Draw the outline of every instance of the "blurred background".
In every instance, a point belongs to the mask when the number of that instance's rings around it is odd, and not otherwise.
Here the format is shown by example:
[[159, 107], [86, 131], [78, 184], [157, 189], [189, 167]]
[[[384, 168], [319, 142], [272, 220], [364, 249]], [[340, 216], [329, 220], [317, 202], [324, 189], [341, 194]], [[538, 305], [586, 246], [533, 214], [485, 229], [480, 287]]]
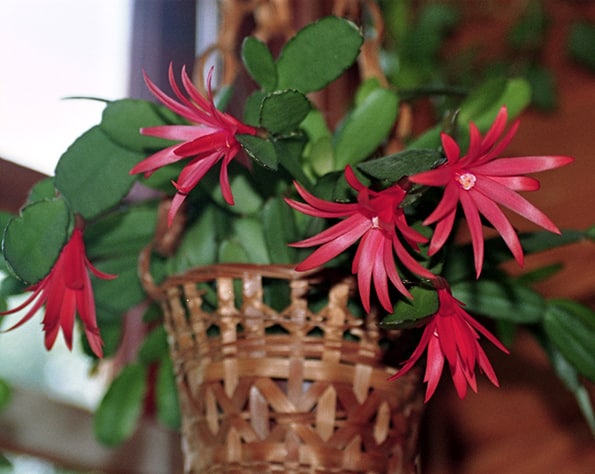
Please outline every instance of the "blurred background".
[[[78, 135], [99, 121], [103, 103], [85, 98], [114, 99], [123, 97], [150, 98], [140, 75], [144, 69], [157, 84], [165, 87], [168, 63], [193, 68], [196, 56], [217, 39], [221, 4], [241, 7], [242, 1], [190, 0], [3, 0], [0, 4], [0, 209], [16, 213], [30, 185], [52, 172], [61, 154]], [[541, 173], [542, 190], [532, 194], [532, 201], [562, 228], [586, 229], [595, 221], [595, 2], [584, 0], [415, 1], [411, 0], [383, 0], [388, 51], [382, 59], [390, 81], [398, 89], [422, 81], [430, 87], [454, 84], [470, 87], [487, 77], [523, 76], [533, 85], [532, 105], [522, 116], [521, 128], [506, 153], [513, 155], [565, 154], [577, 158], [574, 164], [552, 173]], [[443, 384], [429, 406], [423, 433], [423, 471], [431, 474], [466, 473], [591, 473], [595, 464], [595, 444], [573, 398], [554, 375], [540, 349], [530, 338], [520, 333], [509, 357], [489, 351], [502, 386], [499, 390], [480, 379], [478, 394], [459, 401], [449, 383]], [[7, 335], [0, 334], [0, 375], [13, 389], [11, 400], [0, 413], [0, 450], [11, 462], [0, 473], [126, 472], [155, 473], [177, 472], [180, 460], [178, 438], [147, 419], [130, 442], [113, 450], [97, 444], [92, 437], [90, 413], [102, 394], [108, 373], [91, 374], [85, 358], [59, 344], [48, 354], [43, 350], [41, 328], [33, 323]], [[574, 297], [595, 308], [595, 246], [581, 243], [527, 259], [527, 270], [559, 262], [564, 269], [537, 287], [550, 297]], [[296, 28], [333, 10], [332, 0], [270, 0], [275, 5], [288, 8]], [[414, 116], [425, 117], [441, 104], [413, 103]], [[521, 229], [533, 229], [513, 216], [513, 223]], [[254, 23], [248, 18], [244, 27], [249, 31]]]

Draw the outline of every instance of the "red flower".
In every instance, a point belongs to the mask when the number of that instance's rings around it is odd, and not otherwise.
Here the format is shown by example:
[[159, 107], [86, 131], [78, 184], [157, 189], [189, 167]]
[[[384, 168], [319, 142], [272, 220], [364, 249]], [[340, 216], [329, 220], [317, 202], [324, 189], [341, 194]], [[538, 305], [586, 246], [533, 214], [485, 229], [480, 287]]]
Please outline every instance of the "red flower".
[[297, 247], [321, 246], [295, 268], [300, 272], [317, 267], [331, 260], [357, 241], [361, 239], [352, 264], [352, 273], [357, 273], [359, 290], [363, 305], [366, 311], [370, 311], [370, 290], [372, 278], [381, 304], [388, 311], [392, 311], [392, 304], [389, 296], [388, 279], [404, 295], [411, 298], [411, 294], [405, 287], [397, 271], [393, 250], [401, 263], [411, 271], [423, 277], [430, 278], [435, 277], [410, 255], [401, 241], [401, 236], [409, 246], [417, 251], [417, 244], [427, 242], [426, 238], [407, 225], [403, 210], [400, 205], [407, 192], [401, 186], [395, 185], [379, 192], [372, 191], [361, 184], [349, 166], [345, 170], [345, 177], [350, 186], [358, 192], [357, 203], [341, 203], [324, 201], [310, 194], [296, 182], [295, 187], [306, 203], [285, 199], [288, 204], [302, 213], [323, 218], [346, 218], [340, 222], [325, 230], [319, 234], [291, 245]]
[[63, 248], [55, 264], [48, 275], [28, 289], [34, 292], [26, 301], [19, 306], [11, 310], [0, 314], [5, 315], [17, 312], [32, 304], [26, 315], [9, 330], [20, 326], [32, 318], [45, 303], [45, 314], [42, 322], [45, 335], [45, 347], [50, 351], [61, 327], [68, 348], [71, 349], [75, 315], [76, 311], [83, 323], [87, 339], [92, 350], [100, 359], [103, 355], [102, 348], [103, 343], [97, 325], [93, 292], [89, 275], [87, 270], [91, 271], [97, 277], [105, 279], [111, 279], [117, 276], [99, 272], [90, 262], [86, 256], [81, 229], [75, 229], [69, 241]]
[[183, 67], [181, 77], [187, 96], [182, 93], [175, 80], [171, 64], [169, 70], [169, 82], [179, 102], [168, 96], [161, 90], [145, 75], [145, 80], [150, 91], [166, 106], [192, 123], [194, 125], [166, 125], [140, 129], [142, 134], [166, 139], [182, 141], [150, 156], [132, 168], [130, 174], [143, 173], [148, 177], [159, 168], [186, 158], [191, 158], [178, 177], [178, 181], [173, 183], [177, 190], [169, 212], [169, 223], [188, 194], [217, 162], [221, 160], [220, 181], [223, 197], [228, 204], [233, 205], [234, 201], [229, 183], [227, 167], [240, 150], [241, 146], [234, 136], [238, 134], [256, 134], [256, 129], [242, 123], [230, 115], [217, 110], [213, 102], [211, 87], [212, 69], [207, 79], [208, 91], [208, 101], [194, 86]]
[[435, 169], [414, 175], [409, 178], [412, 182], [432, 186], [445, 186], [444, 194], [436, 209], [425, 219], [424, 224], [437, 223], [430, 245], [429, 254], [433, 255], [444, 245], [452, 230], [458, 203], [460, 201], [470, 232], [474, 251], [476, 275], [479, 276], [483, 264], [484, 246], [480, 213], [490, 222], [501, 236], [519, 264], [522, 265], [524, 257], [522, 248], [515, 230], [498, 205], [506, 207], [538, 225], [554, 233], [561, 233], [546, 215], [514, 191], [533, 191], [539, 189], [539, 181], [524, 174], [557, 168], [572, 162], [573, 158], [562, 156], [531, 156], [497, 159], [497, 157], [510, 142], [515, 134], [519, 124], [518, 119], [505, 134], [508, 110], [502, 106], [489, 132], [482, 138], [476, 126], [470, 123], [470, 144], [467, 154], [461, 157], [459, 147], [449, 135], [442, 134], [442, 144], [447, 157], [447, 162]]
[[438, 288], [439, 308], [426, 325], [419, 343], [411, 356], [397, 373], [389, 379], [393, 380], [399, 378], [412, 368], [427, 347], [427, 359], [424, 380], [427, 384], [425, 402], [429, 400], [435, 391], [441, 376], [445, 358], [449, 365], [453, 382], [459, 397], [464, 398], [466, 394], [468, 384], [476, 393], [477, 387], [475, 372], [475, 368], [477, 364], [495, 386], [498, 386], [498, 381], [495, 373], [485, 353], [478, 342], [480, 333], [506, 354], [510, 353], [492, 334], [461, 308], [462, 303], [453, 297], [447, 285], [444, 283]]

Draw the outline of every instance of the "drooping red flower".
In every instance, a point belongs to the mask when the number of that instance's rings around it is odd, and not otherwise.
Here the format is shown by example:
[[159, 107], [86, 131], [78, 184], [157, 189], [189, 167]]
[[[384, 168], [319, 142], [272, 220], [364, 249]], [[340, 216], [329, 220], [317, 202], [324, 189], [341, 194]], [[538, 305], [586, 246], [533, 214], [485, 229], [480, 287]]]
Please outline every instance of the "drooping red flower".
[[64, 247], [49, 274], [37, 283], [27, 289], [34, 292], [19, 306], [0, 315], [12, 314], [30, 306], [25, 316], [8, 330], [15, 329], [30, 320], [44, 304], [45, 312], [42, 323], [45, 334], [45, 346], [48, 351], [52, 348], [60, 329], [62, 330], [67, 347], [71, 350], [75, 316], [76, 312], [82, 321], [87, 339], [94, 354], [101, 358], [103, 354], [102, 347], [103, 343], [97, 326], [94, 297], [88, 270], [100, 279], [114, 279], [116, 275], [107, 274], [98, 270], [91, 264], [86, 255], [82, 231], [76, 227], [70, 239]]
[[444, 193], [437, 207], [424, 221], [426, 225], [437, 223], [430, 243], [429, 254], [433, 255], [445, 244], [452, 230], [458, 203], [460, 202], [469, 228], [474, 252], [476, 275], [480, 276], [484, 255], [484, 243], [480, 215], [484, 216], [493, 226], [503, 239], [518, 263], [522, 266], [524, 259], [523, 250], [515, 230], [498, 205], [503, 206], [519, 214], [534, 223], [554, 233], [561, 233], [555, 224], [542, 212], [515, 191], [533, 191], [539, 189], [539, 181], [524, 174], [557, 168], [570, 163], [574, 159], [564, 156], [546, 156], [498, 157], [512, 139], [518, 128], [518, 120], [505, 132], [507, 120], [507, 108], [502, 107], [490, 129], [483, 138], [474, 123], [470, 123], [470, 142], [467, 154], [461, 157], [459, 145], [448, 135], [442, 134], [441, 138], [447, 161], [438, 168], [410, 176], [410, 182], [431, 186], [444, 186]]
[[173, 68], [170, 64], [169, 73], [169, 82], [179, 102], [168, 96], [145, 75], [145, 82], [152, 93], [167, 107], [193, 124], [189, 125], [168, 125], [151, 127], [140, 129], [143, 135], [181, 141], [154, 154], [132, 167], [131, 174], [142, 173], [147, 177], [160, 168], [183, 159], [190, 159], [174, 184], [177, 191], [173, 199], [168, 218], [170, 224], [180, 206], [188, 194], [217, 162], [222, 161], [220, 172], [220, 183], [223, 197], [228, 204], [233, 205], [234, 201], [229, 182], [227, 167], [241, 149], [235, 134], [256, 134], [256, 129], [241, 122], [229, 114], [219, 111], [214, 105], [211, 87], [212, 69], [207, 77], [208, 98], [203, 97], [193, 84], [184, 67], [181, 73], [182, 83], [187, 95], [182, 92], [174, 77]]
[[346, 167], [345, 176], [348, 183], [358, 194], [356, 203], [342, 203], [325, 201], [314, 196], [295, 182], [295, 187], [305, 203], [285, 199], [288, 204], [302, 213], [321, 218], [345, 218], [319, 234], [291, 245], [301, 248], [320, 245], [321, 246], [295, 268], [299, 271], [305, 271], [322, 265], [336, 257], [357, 241], [360, 240], [352, 265], [352, 272], [357, 275], [359, 291], [362, 303], [366, 311], [370, 311], [370, 293], [372, 280], [381, 305], [388, 311], [392, 311], [388, 282], [390, 280], [400, 293], [411, 298], [411, 294], [404, 285], [397, 270], [394, 253], [399, 262], [412, 272], [424, 278], [434, 278], [433, 274], [412, 257], [401, 240], [402, 239], [414, 250], [418, 250], [418, 244], [427, 242], [426, 238], [407, 224], [403, 210], [400, 205], [407, 192], [398, 184], [377, 192], [366, 187], [359, 181], [350, 167]]
[[510, 352], [492, 334], [463, 309], [463, 304], [452, 295], [446, 283], [441, 279], [442, 283], [438, 287], [439, 309], [428, 321], [422, 334], [419, 344], [400, 370], [389, 379], [394, 380], [406, 374], [417, 362], [427, 347], [427, 359], [424, 380], [427, 384], [425, 400], [427, 402], [435, 392], [442, 373], [445, 359], [448, 363], [453, 381], [458, 395], [462, 400], [466, 395], [468, 385], [476, 393], [477, 387], [475, 372], [476, 364], [484, 372], [493, 385], [499, 386], [497, 377], [484, 351], [478, 342], [480, 335], [484, 336], [498, 348], [507, 354]]

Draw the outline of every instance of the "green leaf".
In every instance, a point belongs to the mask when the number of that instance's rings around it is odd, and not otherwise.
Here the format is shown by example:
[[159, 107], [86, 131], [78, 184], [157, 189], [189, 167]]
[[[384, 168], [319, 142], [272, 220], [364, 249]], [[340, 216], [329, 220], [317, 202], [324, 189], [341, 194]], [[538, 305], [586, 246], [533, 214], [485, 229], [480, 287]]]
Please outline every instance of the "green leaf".
[[401, 298], [394, 307], [393, 313], [385, 317], [380, 324], [383, 328], [391, 329], [416, 326], [423, 319], [437, 312], [439, 307], [438, 295], [435, 289], [418, 285], [409, 289], [414, 299], [412, 300]]
[[[521, 234], [520, 240], [525, 253], [530, 254], [548, 250], [573, 243], [579, 242], [585, 238], [585, 232], [578, 230], [564, 229], [561, 234], [556, 234], [547, 231], [543, 231]], [[497, 245], [497, 242], [490, 239], [486, 244], [490, 247], [485, 248], [491, 252], [496, 250], [492, 247], [492, 243]], [[499, 245], [504, 245], [501, 240]]]
[[544, 326], [547, 336], [569, 362], [582, 374], [591, 380], [595, 382], [595, 353], [594, 349], [595, 333], [595, 311], [577, 302], [563, 299], [556, 299], [548, 302], [545, 312]]
[[334, 151], [331, 138], [329, 137], [323, 137], [312, 143], [311, 142], [307, 155], [307, 163], [311, 166], [312, 170], [317, 176], [321, 176], [334, 170], [335, 166]]
[[54, 185], [54, 177], [48, 177], [36, 183], [30, 190], [27, 197], [27, 203], [31, 203], [36, 201], [45, 200], [50, 200], [56, 198], [56, 191]]
[[310, 103], [306, 97], [301, 93], [295, 90], [285, 90], [272, 93], [263, 98], [260, 114], [260, 122], [262, 126], [272, 133], [278, 135], [286, 134], [296, 129], [305, 118], [310, 110]]
[[250, 76], [265, 90], [270, 91], [274, 90], [277, 82], [277, 73], [275, 61], [271, 53], [266, 44], [254, 37], [246, 37], [242, 44], [241, 54], [243, 62]]
[[404, 176], [410, 176], [417, 173], [428, 170], [434, 167], [443, 160], [442, 154], [436, 150], [426, 149], [410, 149], [395, 154], [364, 162], [357, 165], [358, 169], [371, 177], [382, 180], [387, 180], [391, 182], [396, 182]]
[[[216, 188], [211, 195], [214, 201], [224, 207], [228, 208], [230, 212], [242, 215], [251, 215], [257, 213], [263, 205], [263, 199], [257, 186], [252, 178], [258, 171], [248, 172], [244, 169], [232, 169], [230, 165], [229, 171], [230, 175], [230, 185], [235, 204], [232, 206], [227, 206], [220, 190], [220, 182], [217, 180]], [[264, 173], [269, 173], [265, 169]]]
[[167, 335], [163, 325], [160, 325], [147, 334], [138, 352], [139, 361], [145, 365], [155, 362], [163, 358], [167, 358], [169, 353]]
[[117, 279], [109, 280], [93, 278], [92, 280], [96, 305], [109, 310], [119, 323], [124, 313], [132, 307], [143, 301], [146, 297], [139, 278], [138, 269], [138, 255], [134, 253], [127, 255], [122, 255], [102, 261], [97, 265], [100, 270], [108, 273], [117, 275]]
[[398, 112], [398, 99], [395, 93], [387, 89], [380, 88], [367, 95], [363, 102], [357, 106], [347, 117], [336, 134], [335, 141], [335, 147], [336, 165], [338, 169], [342, 169], [347, 165], [353, 165], [368, 157], [387, 137], [395, 122]]
[[278, 160], [274, 146], [270, 141], [256, 136], [245, 134], [237, 134], [236, 138], [251, 158], [252, 158], [258, 163], [266, 168], [276, 170], [278, 165]]
[[215, 263], [217, 250], [216, 230], [216, 221], [220, 216], [214, 206], [205, 206], [196, 220], [186, 229], [183, 239], [178, 248], [174, 256], [167, 261], [167, 274], [178, 274], [196, 266], [206, 265]]
[[578, 373], [569, 361], [554, 347], [548, 343], [547, 351], [553, 367], [556, 373], [568, 389], [572, 392], [583, 415], [583, 416], [589, 427], [593, 436], [595, 436], [595, 415], [589, 392], [585, 386], [581, 381]]
[[269, 264], [270, 262], [262, 224], [259, 219], [251, 217], [244, 217], [233, 221], [233, 228], [238, 240], [244, 249], [250, 262], [260, 264]]
[[157, 202], [152, 202], [125, 206], [87, 225], [85, 229], [85, 242], [88, 257], [92, 260], [98, 259], [113, 258], [120, 255], [138, 255], [143, 248], [150, 242], [155, 232], [157, 217]]
[[561, 263], [555, 263], [550, 265], [549, 265], [538, 268], [534, 270], [525, 272], [516, 278], [516, 281], [526, 286], [532, 285], [539, 282], [546, 280], [556, 274], [564, 268], [564, 265]]
[[483, 280], [454, 283], [451, 287], [453, 295], [465, 304], [467, 310], [496, 319], [501, 319], [523, 324], [529, 324], [541, 321], [545, 310], [545, 302], [542, 296], [529, 288], [506, 281]]
[[261, 90], [257, 90], [248, 96], [244, 103], [243, 122], [254, 127], [260, 127], [260, 113], [262, 102], [267, 95], [267, 93]]
[[104, 132], [96, 125], [86, 132], [74, 142], [62, 156], [56, 166], [55, 186], [64, 196], [73, 212], [81, 214], [85, 219], [89, 220], [114, 206], [127, 194], [136, 178], [129, 174], [130, 169], [145, 156], [125, 149], [112, 142]]
[[595, 49], [595, 24], [584, 21], [580, 21], [575, 23], [571, 26], [567, 46], [569, 54], [574, 60], [592, 70], [595, 71], [595, 56], [593, 53]]
[[250, 263], [250, 260], [244, 247], [240, 243], [235, 240], [226, 239], [221, 242], [219, 247], [218, 254], [218, 261], [221, 263]]
[[544, 44], [548, 25], [548, 18], [541, 3], [534, 1], [528, 3], [517, 22], [513, 26], [507, 36], [510, 47], [517, 51], [522, 50], [526, 52], [537, 52], [541, 50]]
[[532, 94], [531, 97], [531, 103], [543, 110], [549, 111], [553, 111], [558, 104], [557, 98], [556, 81], [555, 74], [551, 71], [538, 64], [535, 64], [530, 67], [524, 75], [529, 82]]
[[295, 249], [288, 246], [288, 244], [295, 241], [297, 232], [292, 209], [280, 198], [271, 198], [265, 204], [262, 210], [261, 218], [265, 240], [271, 262], [275, 263], [290, 264], [296, 262], [296, 254]]
[[152, 150], [160, 149], [170, 146], [175, 142], [160, 138], [141, 135], [139, 130], [143, 128], [171, 124], [181, 124], [185, 123], [183, 119], [164, 106], [155, 104], [149, 101], [134, 99], [123, 99], [108, 103], [103, 112], [100, 128], [113, 142], [128, 150], [145, 154]]
[[331, 132], [328, 127], [324, 114], [319, 110], [312, 108], [301, 124], [301, 129], [305, 131], [308, 137], [310, 142], [315, 142], [323, 138], [331, 138]]
[[157, 372], [156, 391], [157, 416], [160, 422], [169, 428], [175, 430], [179, 430], [181, 423], [181, 414], [178, 396], [178, 392], [176, 382], [172, 360], [168, 357], [162, 358]]
[[492, 124], [498, 112], [503, 105], [506, 105], [508, 110], [508, 119], [511, 120], [519, 115], [522, 111], [531, 101], [531, 90], [526, 80], [522, 78], [495, 78], [487, 81], [473, 91], [463, 102], [460, 109], [458, 117], [459, 123], [466, 124], [473, 121], [480, 131], [484, 132], [488, 130]]
[[305, 173], [302, 164], [301, 158], [306, 144], [306, 140], [304, 134], [297, 133], [290, 136], [275, 139], [273, 143], [277, 156], [282, 167], [290, 174], [293, 179], [298, 181], [303, 186], [307, 189], [311, 189], [311, 180]]
[[52, 200], [38, 201], [23, 208], [19, 216], [10, 220], [5, 229], [3, 239], [3, 252], [5, 260], [12, 272], [25, 282], [32, 284], [38, 282], [49, 273], [70, 235], [71, 214], [63, 199], [57, 198]]
[[130, 438], [136, 427], [142, 412], [142, 403], [146, 388], [146, 368], [138, 363], [134, 363], [125, 367], [113, 380], [94, 415], [94, 432], [97, 439], [102, 443], [108, 446], [115, 446]]
[[[578, 242], [586, 238], [586, 231], [572, 230], [563, 230], [562, 235], [555, 234], [548, 231], [540, 231], [520, 234], [519, 238], [525, 254], [527, 255], [544, 251]], [[445, 270], [443, 275], [448, 281], [452, 282], [472, 277], [474, 275], [473, 252], [471, 244], [466, 244], [460, 247], [453, 247], [449, 250]], [[513, 256], [501, 237], [494, 237], [485, 241], [485, 262], [492, 267], [511, 260]]]
[[4, 409], [6, 406], [10, 401], [11, 400], [12, 392], [10, 385], [8, 384], [6, 380], [2, 379], [0, 379], [0, 410]]
[[345, 69], [352, 65], [356, 58], [363, 40], [361, 33], [353, 23], [343, 19], [329, 16], [308, 25], [298, 32], [283, 48], [277, 62], [278, 84], [278, 89], [296, 89], [304, 93], [310, 92], [321, 89], [341, 75]]

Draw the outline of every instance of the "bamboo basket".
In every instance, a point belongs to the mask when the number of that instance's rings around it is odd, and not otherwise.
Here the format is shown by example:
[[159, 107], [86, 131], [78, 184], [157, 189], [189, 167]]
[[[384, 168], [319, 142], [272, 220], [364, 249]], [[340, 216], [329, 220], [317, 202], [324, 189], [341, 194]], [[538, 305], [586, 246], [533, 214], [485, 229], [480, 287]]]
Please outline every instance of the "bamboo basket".
[[[408, 474], [418, 472], [418, 433], [423, 404], [418, 372], [413, 372], [394, 383], [386, 380], [396, 370], [384, 364], [381, 337], [373, 313], [366, 318], [356, 317], [348, 307], [355, 286], [351, 277], [331, 280], [322, 273], [298, 273], [286, 266], [265, 266], [238, 264], [201, 267], [169, 279], [150, 292], [161, 301], [179, 392], [182, 415], [182, 445], [185, 473], [382, 473]], [[266, 302], [268, 286], [273, 286], [276, 293], [287, 293], [287, 305], [275, 310]]]

